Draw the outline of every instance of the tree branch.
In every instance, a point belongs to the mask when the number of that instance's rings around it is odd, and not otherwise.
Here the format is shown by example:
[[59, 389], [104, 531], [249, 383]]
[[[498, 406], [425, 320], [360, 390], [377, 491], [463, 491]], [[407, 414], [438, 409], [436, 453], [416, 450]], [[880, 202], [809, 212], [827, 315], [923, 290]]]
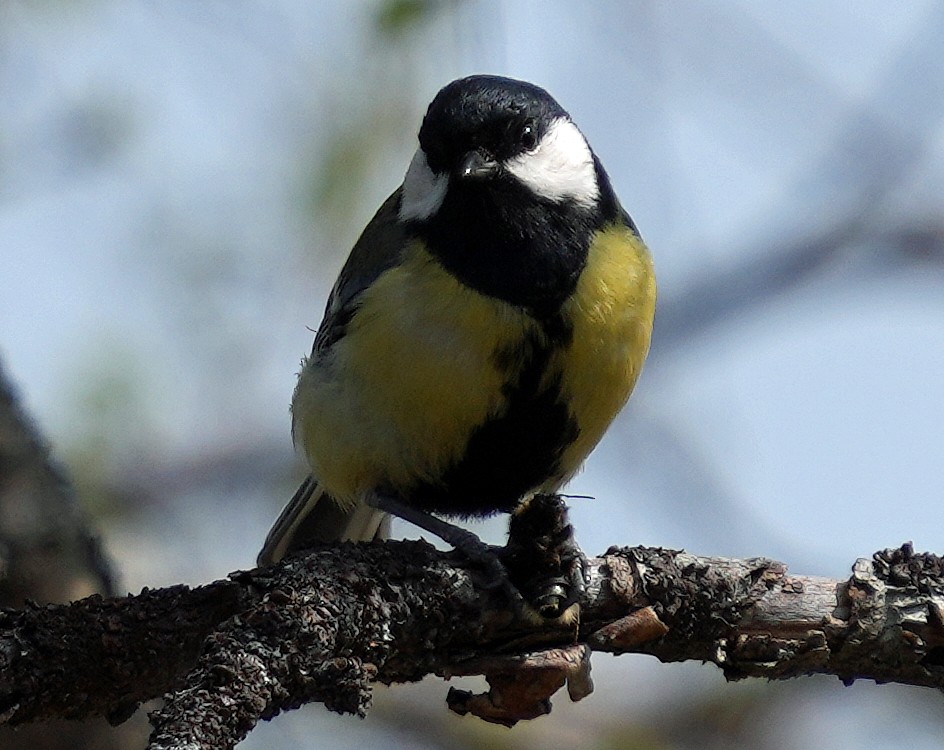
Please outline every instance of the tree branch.
[[[49, 446], [34, 422], [26, 413], [13, 383], [0, 361], [0, 606], [22, 606], [26, 600], [63, 603], [96, 593], [110, 595], [116, 591], [115, 572], [91, 520], [84, 511], [62, 468], [51, 454]], [[15, 731], [0, 727], [0, 746], [5, 750], [33, 750], [38, 747], [48, 750], [120, 750], [141, 745], [142, 732], [146, 732], [146, 722], [141, 718], [116, 732], [103, 721], [77, 722], [45, 722]]]
[[588, 650], [649, 653], [664, 661], [697, 660], [715, 662], [730, 680], [750, 676], [778, 679], [813, 673], [834, 674], [847, 683], [860, 678], [944, 688], [944, 582], [940, 557], [914, 553], [909, 544], [857, 561], [848, 581], [789, 575], [784, 564], [764, 559], [735, 560], [703, 557], [657, 548], [614, 548], [591, 562], [591, 578], [578, 621], [542, 621], [514, 611], [453, 553], [441, 553], [422, 541], [328, 546], [270, 569], [233, 573], [229, 578], [195, 589], [179, 586], [112, 600], [94, 596], [69, 605], [7, 610], [0, 617], [0, 719], [11, 725], [53, 717], [109, 716], [113, 722], [125, 719], [139, 702], [166, 692], [164, 707], [153, 713], [151, 748], [231, 748], [260, 720], [312, 701], [324, 702], [329, 709], [363, 715], [370, 703], [370, 684], [415, 681], [426, 675], [486, 674], [492, 691], [479, 697], [453, 690], [448, 700], [453, 709], [509, 724], [547, 711], [549, 696], [566, 681], [575, 700], [591, 690], [585, 674]]

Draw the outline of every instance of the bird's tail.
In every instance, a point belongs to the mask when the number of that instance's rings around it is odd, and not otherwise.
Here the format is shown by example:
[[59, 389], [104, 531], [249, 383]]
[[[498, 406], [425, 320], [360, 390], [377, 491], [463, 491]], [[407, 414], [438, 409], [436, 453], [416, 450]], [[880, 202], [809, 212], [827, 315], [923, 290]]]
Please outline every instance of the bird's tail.
[[344, 509], [316, 483], [313, 477], [309, 476], [303, 482], [277, 519], [268, 534], [257, 559], [257, 565], [263, 566], [274, 564], [291, 552], [319, 542], [345, 541], [368, 541], [379, 538], [385, 538], [389, 532], [389, 516], [383, 512], [359, 502], [351, 509]]

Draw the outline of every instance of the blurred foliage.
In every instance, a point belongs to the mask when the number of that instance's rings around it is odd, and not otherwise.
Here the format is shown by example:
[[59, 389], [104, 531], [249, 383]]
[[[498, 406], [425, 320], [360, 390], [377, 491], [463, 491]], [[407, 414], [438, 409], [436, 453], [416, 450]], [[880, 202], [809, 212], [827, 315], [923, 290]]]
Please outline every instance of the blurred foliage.
[[362, 32], [360, 64], [336, 82], [334, 92], [324, 92], [323, 109], [345, 111], [346, 117], [332, 119], [332, 132], [319, 132], [312, 146], [313, 164], [309, 189], [310, 207], [329, 246], [351, 241], [350, 226], [362, 226], [364, 221], [355, 221], [363, 212], [368, 187], [381, 179], [393, 188], [407, 163], [397, 158], [408, 144], [414, 144], [418, 122], [416, 116], [419, 103], [426, 104], [425, 97], [419, 95], [421, 75], [428, 67], [419, 52], [427, 41], [426, 37], [443, 33], [463, 0], [387, 0], [376, 7]]
[[367, 204], [364, 187], [380, 177], [390, 181], [390, 192], [396, 184], [389, 174], [387, 153], [400, 151], [399, 136], [390, 136], [397, 130], [390, 127], [393, 122], [403, 122], [409, 113], [408, 108], [403, 102], [385, 99], [382, 93], [365, 99], [367, 109], [358, 109], [350, 128], [327, 136], [318, 149], [320, 161], [312, 172], [312, 213], [317, 219], [319, 231], [328, 246], [342, 254], [355, 238], [350, 235], [352, 227], [364, 225], [353, 220], [374, 207]]
[[62, 167], [78, 171], [84, 168], [95, 168], [112, 159], [120, 158], [123, 148], [127, 146], [136, 133], [137, 123], [133, 120], [131, 103], [101, 92], [95, 92], [80, 100], [72, 103], [68, 110], [64, 112], [51, 137], [58, 144], [62, 157], [69, 162]]
[[150, 381], [145, 363], [141, 362], [132, 348], [113, 341], [105, 341], [88, 347], [94, 358], [76, 364], [72, 393], [63, 394], [66, 401], [80, 417], [71, 421], [81, 428], [69, 437], [64, 447], [73, 482], [85, 508], [96, 517], [122, 512], [121, 494], [114, 491], [119, 475], [132, 466], [146, 467], [149, 448], [155, 441], [155, 421], [150, 413], [147, 393]]
[[388, 0], [381, 4], [376, 13], [375, 18], [376, 30], [382, 35], [389, 37], [396, 37], [416, 29], [434, 15], [455, 4], [446, 0]]

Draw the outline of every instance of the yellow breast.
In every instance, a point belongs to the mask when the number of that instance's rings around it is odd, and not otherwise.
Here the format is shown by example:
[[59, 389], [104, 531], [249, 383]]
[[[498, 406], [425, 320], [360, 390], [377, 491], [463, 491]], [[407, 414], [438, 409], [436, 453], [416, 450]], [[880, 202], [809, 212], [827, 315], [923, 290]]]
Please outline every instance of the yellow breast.
[[[523, 309], [481, 294], [458, 282], [417, 243], [410, 245], [401, 263], [381, 274], [364, 293], [343, 337], [325, 353], [304, 362], [292, 406], [294, 429], [318, 482], [342, 504], [352, 504], [373, 488], [404, 490], [421, 482], [435, 482], [463, 456], [472, 432], [490, 419], [502, 416], [507, 407], [507, 362], [501, 366], [501, 356], [523, 341], [548, 342], [540, 324]], [[631, 393], [648, 350], [656, 296], [650, 257], [640, 238], [621, 225], [597, 234], [575, 291], [560, 312], [574, 334], [551, 353], [543, 381], [556, 386], [578, 428], [575, 440], [563, 449], [557, 472], [535, 490], [554, 491], [577, 470]]]
[[609, 228], [597, 234], [591, 246], [587, 262], [578, 282], [575, 292], [565, 304], [563, 314], [573, 327], [573, 336], [570, 345], [557, 353], [555, 365], [561, 369], [563, 395], [579, 427], [577, 439], [564, 451], [561, 476], [552, 478], [541, 490], [554, 491], [576, 472], [628, 398], [638, 378], [649, 349], [656, 299], [656, 284], [650, 254], [642, 240], [628, 228], [620, 225]]
[[495, 365], [493, 354], [508, 342], [522, 338], [537, 325], [523, 310], [470, 290], [442, 268], [418, 243], [412, 243], [401, 264], [384, 272], [365, 292], [343, 338], [320, 360], [311, 359], [304, 363], [293, 403], [294, 428], [319, 482], [342, 503], [350, 503], [377, 486], [398, 489], [422, 481], [434, 481], [462, 454], [472, 430], [502, 409], [504, 376]]

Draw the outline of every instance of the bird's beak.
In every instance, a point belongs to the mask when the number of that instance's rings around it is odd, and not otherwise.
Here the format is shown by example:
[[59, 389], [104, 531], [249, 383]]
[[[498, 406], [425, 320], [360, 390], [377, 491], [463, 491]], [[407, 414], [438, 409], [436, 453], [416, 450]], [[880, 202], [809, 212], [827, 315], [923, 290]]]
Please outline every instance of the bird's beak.
[[464, 156], [458, 167], [457, 173], [460, 179], [483, 179], [491, 176], [497, 173], [499, 169], [499, 163], [478, 149], [475, 149]]

